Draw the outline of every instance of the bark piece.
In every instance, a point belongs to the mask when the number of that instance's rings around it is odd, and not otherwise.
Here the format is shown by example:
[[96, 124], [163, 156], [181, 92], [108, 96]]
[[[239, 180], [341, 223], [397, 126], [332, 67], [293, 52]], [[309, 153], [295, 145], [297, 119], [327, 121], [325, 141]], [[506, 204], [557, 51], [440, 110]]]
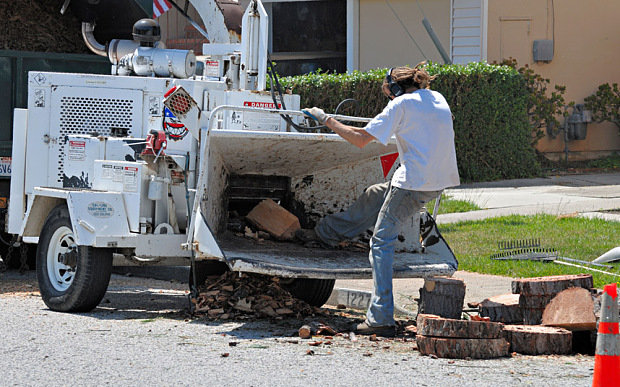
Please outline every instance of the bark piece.
[[420, 296], [418, 308], [419, 313], [424, 314], [431, 314], [446, 318], [460, 319], [462, 311], [465, 293], [465, 285], [462, 280], [445, 277], [433, 277], [425, 279], [424, 285], [420, 290]]
[[417, 331], [419, 335], [426, 336], [452, 338], [466, 338], [487, 339], [502, 338], [503, 324], [494, 322], [474, 321], [450, 319], [442, 318], [438, 316], [425, 314], [419, 314], [417, 318]]
[[560, 328], [540, 326], [518, 325], [508, 325], [504, 327], [504, 336], [510, 343], [510, 351], [531, 355], [552, 354], [567, 354], [571, 353], [572, 347], [572, 334], [570, 331]]
[[428, 355], [433, 355], [443, 358], [461, 358], [484, 359], [494, 358], [508, 356], [510, 344], [504, 338], [486, 339], [456, 338], [441, 338], [418, 335], [416, 338], [417, 346], [421, 354]]
[[551, 326], [564, 328], [573, 331], [592, 330], [596, 330], [596, 318], [594, 312], [594, 303], [590, 291], [582, 288], [570, 288], [557, 294], [546, 307], [542, 316], [542, 324], [546, 326]]
[[591, 274], [579, 274], [577, 275], [570, 275], [550, 276], [531, 278], [525, 278], [512, 281], [512, 293], [518, 294], [535, 295], [554, 295], [562, 291], [571, 287], [580, 287], [588, 289], [593, 288], [593, 279]]
[[297, 217], [270, 199], [265, 199], [252, 209], [246, 217], [250, 222], [260, 229], [267, 232], [278, 239], [285, 240], [293, 239], [295, 231], [301, 228]]
[[480, 315], [484, 317], [489, 317], [493, 322], [512, 323], [520, 323], [523, 321], [523, 317], [521, 309], [519, 305], [519, 294], [504, 294], [502, 295], [494, 296], [484, 300], [479, 304]]

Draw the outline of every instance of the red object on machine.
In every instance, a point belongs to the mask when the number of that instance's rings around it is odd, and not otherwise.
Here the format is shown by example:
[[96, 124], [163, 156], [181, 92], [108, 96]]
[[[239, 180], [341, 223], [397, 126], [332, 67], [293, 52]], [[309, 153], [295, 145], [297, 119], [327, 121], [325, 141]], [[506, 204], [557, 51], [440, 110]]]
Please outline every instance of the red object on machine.
[[152, 155], [159, 156], [167, 146], [167, 141], [166, 134], [163, 130], [151, 131], [146, 140], [146, 147], [142, 153], [142, 155]]
[[382, 167], [384, 178], [386, 178], [389, 172], [397, 159], [399, 155], [398, 151], [395, 153], [389, 154], [381, 156], [380, 159]]

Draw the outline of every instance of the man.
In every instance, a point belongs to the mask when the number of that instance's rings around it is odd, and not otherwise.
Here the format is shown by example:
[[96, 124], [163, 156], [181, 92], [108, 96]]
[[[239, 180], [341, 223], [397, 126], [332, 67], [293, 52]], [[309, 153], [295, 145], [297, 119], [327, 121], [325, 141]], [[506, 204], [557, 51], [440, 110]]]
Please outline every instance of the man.
[[394, 68], [388, 72], [382, 85], [382, 90], [390, 101], [383, 111], [369, 122], [363, 129], [345, 125], [328, 116], [322, 109], [315, 107], [303, 112], [323, 124], [352, 144], [361, 148], [374, 140], [387, 144], [392, 135], [396, 138], [400, 164], [389, 183], [370, 186], [355, 203], [346, 211], [328, 216], [321, 220], [314, 230], [302, 230], [297, 236], [303, 240], [317, 240], [330, 246], [336, 246], [339, 241], [349, 239], [374, 226], [374, 232], [370, 242], [369, 258], [372, 267], [374, 286], [372, 299], [364, 322], [356, 326], [356, 333], [389, 336], [395, 335], [394, 306], [392, 288], [393, 263], [396, 240], [403, 223], [419, 211], [426, 203], [439, 195], [443, 189], [460, 184], [456, 159], [451, 111], [444, 97], [439, 93], [428, 88], [433, 78], [418, 64], [415, 68], [403, 67]]

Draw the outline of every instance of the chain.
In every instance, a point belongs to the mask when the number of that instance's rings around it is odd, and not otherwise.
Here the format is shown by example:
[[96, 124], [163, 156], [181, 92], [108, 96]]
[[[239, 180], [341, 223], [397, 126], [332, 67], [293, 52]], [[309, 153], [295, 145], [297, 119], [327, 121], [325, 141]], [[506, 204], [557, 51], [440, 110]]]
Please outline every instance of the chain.
[[7, 267], [12, 259], [12, 255], [14, 247], [14, 245], [17, 241], [17, 235], [13, 235], [13, 236], [8, 246], [8, 247], [5, 259], [5, 265], [6, 263]]
[[22, 242], [20, 244], [20, 265], [19, 270], [20, 274], [22, 274], [30, 269], [28, 263], [27, 265], [28, 255], [27, 256], [28, 249], [28, 245]]

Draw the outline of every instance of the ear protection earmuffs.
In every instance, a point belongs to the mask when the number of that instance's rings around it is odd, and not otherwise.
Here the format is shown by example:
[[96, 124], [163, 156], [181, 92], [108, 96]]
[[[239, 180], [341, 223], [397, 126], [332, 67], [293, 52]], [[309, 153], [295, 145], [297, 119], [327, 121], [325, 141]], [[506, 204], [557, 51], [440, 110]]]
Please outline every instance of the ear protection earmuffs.
[[390, 68], [386, 75], [386, 80], [388, 88], [391, 94], [395, 97], [401, 96], [401, 95], [405, 94], [405, 90], [396, 82], [394, 82], [391, 76], [391, 71], [392, 73], [393, 68]]

